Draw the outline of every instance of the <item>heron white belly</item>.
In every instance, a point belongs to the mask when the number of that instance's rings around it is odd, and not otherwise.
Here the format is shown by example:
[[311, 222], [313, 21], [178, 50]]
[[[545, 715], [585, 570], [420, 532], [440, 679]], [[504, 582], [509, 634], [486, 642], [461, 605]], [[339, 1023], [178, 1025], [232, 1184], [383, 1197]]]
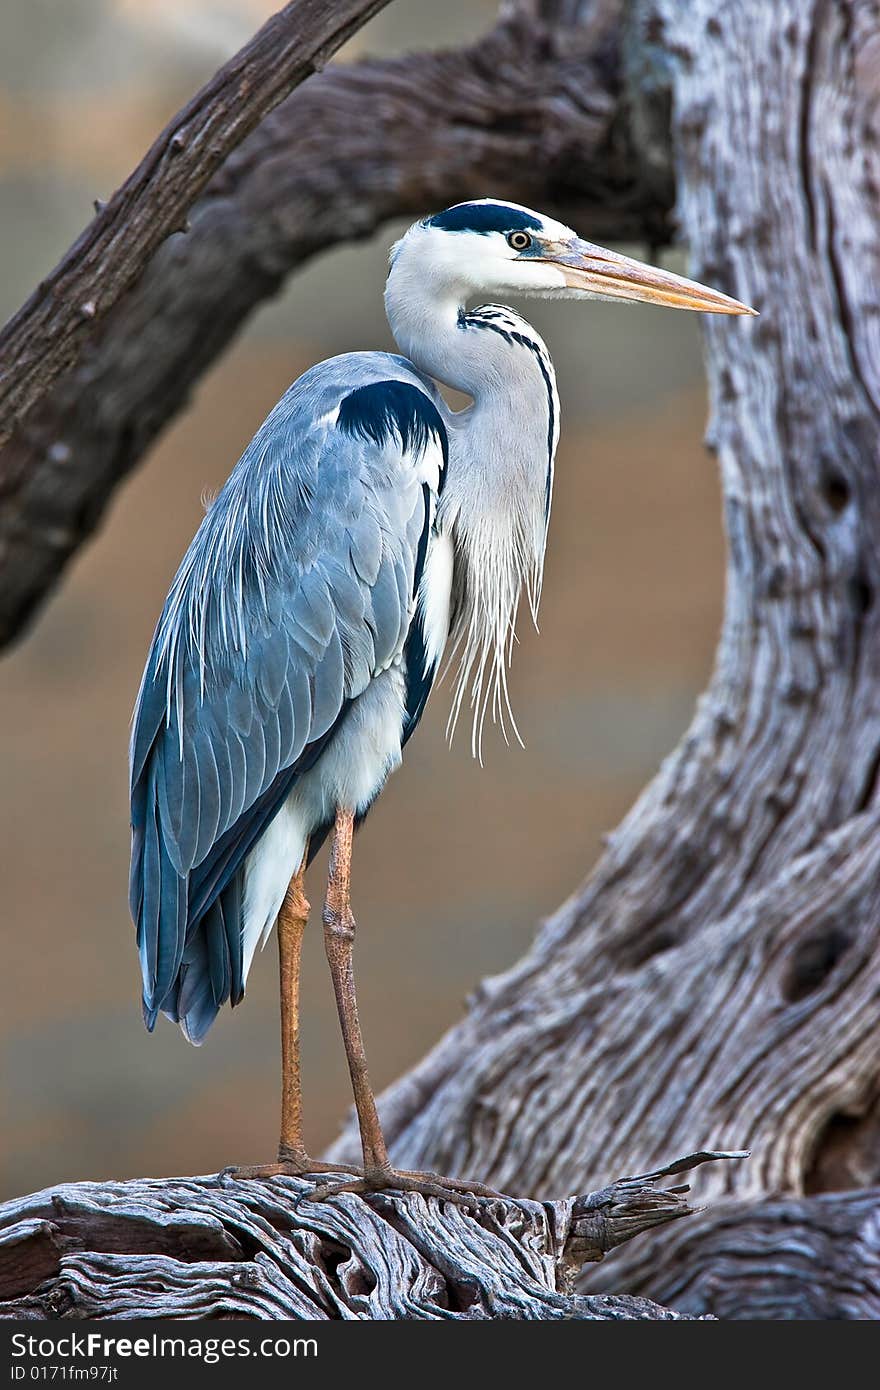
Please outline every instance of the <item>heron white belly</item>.
[[263, 946], [271, 933], [292, 874], [302, 860], [310, 836], [333, 819], [338, 806], [352, 808], [358, 816], [366, 811], [400, 761], [406, 691], [402, 666], [398, 663], [376, 676], [355, 702], [315, 765], [298, 779], [289, 797], [244, 862], [243, 963], [246, 978], [258, 944]]

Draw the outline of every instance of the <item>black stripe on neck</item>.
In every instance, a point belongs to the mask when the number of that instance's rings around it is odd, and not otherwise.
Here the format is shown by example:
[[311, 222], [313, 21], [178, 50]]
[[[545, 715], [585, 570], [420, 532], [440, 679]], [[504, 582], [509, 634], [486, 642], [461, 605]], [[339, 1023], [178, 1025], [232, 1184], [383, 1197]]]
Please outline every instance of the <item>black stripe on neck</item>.
[[498, 334], [508, 343], [528, 348], [536, 358], [546, 387], [548, 410], [548, 428], [547, 445], [548, 455], [544, 514], [546, 522], [549, 517], [552, 490], [555, 423], [555, 408], [552, 383], [544, 358], [539, 345], [523, 333], [502, 326], [480, 313], [468, 315], [461, 309], [458, 322], [460, 328], [464, 329], [473, 327], [488, 329]]

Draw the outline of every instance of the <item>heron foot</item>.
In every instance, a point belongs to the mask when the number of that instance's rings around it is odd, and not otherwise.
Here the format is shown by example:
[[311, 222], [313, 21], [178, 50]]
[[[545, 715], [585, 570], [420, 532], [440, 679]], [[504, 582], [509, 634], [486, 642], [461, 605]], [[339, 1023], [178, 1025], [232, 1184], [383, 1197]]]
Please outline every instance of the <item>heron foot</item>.
[[278, 1159], [273, 1162], [253, 1165], [231, 1165], [220, 1171], [220, 1180], [265, 1179], [280, 1176], [289, 1176], [302, 1177], [315, 1175], [338, 1174], [351, 1178], [352, 1174], [359, 1174], [362, 1170], [355, 1164], [342, 1165], [325, 1162], [311, 1158], [306, 1152], [289, 1152], [280, 1154]]
[[319, 1183], [310, 1194], [304, 1194], [302, 1199], [312, 1202], [323, 1201], [343, 1193], [366, 1195], [384, 1192], [418, 1192], [424, 1196], [430, 1196], [475, 1210], [481, 1200], [503, 1200], [503, 1194], [492, 1188], [480, 1183], [451, 1178], [431, 1172], [419, 1171], [399, 1171], [389, 1168], [365, 1169], [362, 1177], [338, 1182]]

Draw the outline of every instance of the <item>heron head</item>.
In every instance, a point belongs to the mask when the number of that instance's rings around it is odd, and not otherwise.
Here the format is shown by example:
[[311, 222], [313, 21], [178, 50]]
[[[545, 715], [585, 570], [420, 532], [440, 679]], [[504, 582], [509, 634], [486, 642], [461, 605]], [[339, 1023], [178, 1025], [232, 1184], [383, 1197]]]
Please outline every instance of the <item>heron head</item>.
[[571, 229], [549, 217], [516, 204], [487, 198], [455, 205], [416, 224], [392, 252], [392, 265], [398, 249], [417, 251], [420, 271], [429, 279], [436, 278], [465, 298], [472, 294], [517, 295], [635, 301], [694, 311], [751, 316], [757, 311], [718, 291], [581, 239]]

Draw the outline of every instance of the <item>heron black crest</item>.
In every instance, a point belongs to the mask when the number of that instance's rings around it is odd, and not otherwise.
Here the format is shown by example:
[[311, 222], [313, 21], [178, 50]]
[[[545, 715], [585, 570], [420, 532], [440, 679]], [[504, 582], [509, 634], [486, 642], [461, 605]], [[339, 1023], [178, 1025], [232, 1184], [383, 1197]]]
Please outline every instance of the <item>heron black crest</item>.
[[474, 202], [456, 205], [427, 219], [426, 225], [447, 232], [471, 232], [480, 234], [503, 233], [522, 230], [541, 231], [543, 223], [535, 214], [521, 208], [495, 203]]

